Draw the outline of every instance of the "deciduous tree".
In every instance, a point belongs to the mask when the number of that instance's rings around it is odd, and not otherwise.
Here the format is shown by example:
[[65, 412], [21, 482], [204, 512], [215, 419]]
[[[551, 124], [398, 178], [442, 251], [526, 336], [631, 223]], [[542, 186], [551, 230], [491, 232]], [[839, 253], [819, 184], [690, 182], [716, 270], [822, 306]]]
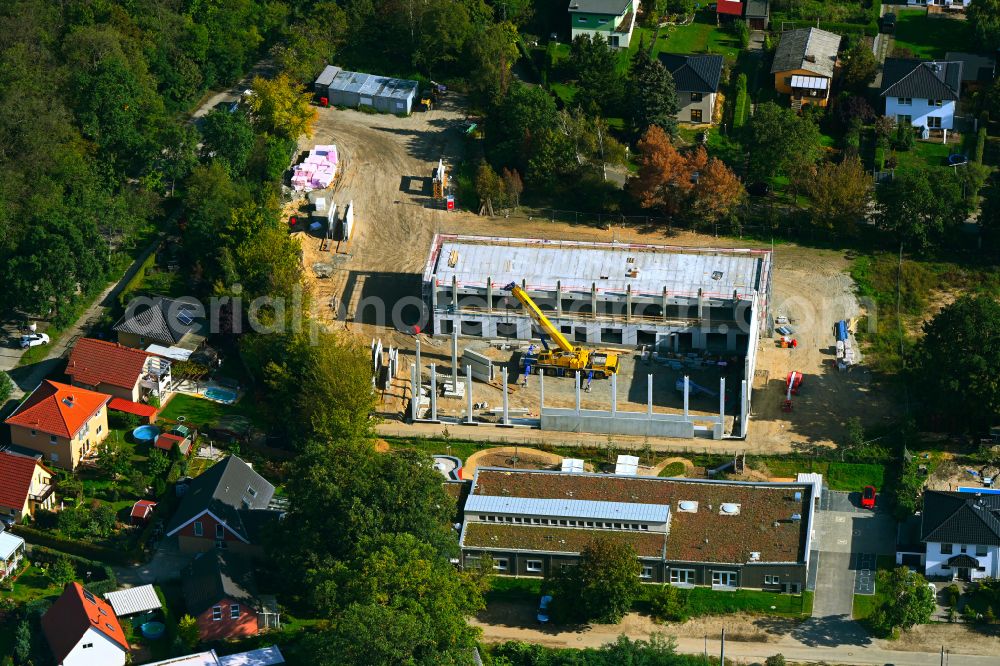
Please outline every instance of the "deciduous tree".
[[481, 35], [471, 40], [469, 49], [471, 61], [475, 64], [469, 73], [470, 87], [477, 98], [483, 103], [490, 106], [499, 105], [505, 98], [513, 79], [512, 68], [520, 56], [517, 41], [518, 36], [516, 27], [508, 21], [488, 26]]
[[967, 211], [962, 195], [961, 186], [956, 176], [945, 172], [930, 172], [922, 170], [898, 170], [892, 181], [881, 186], [877, 192], [879, 207], [878, 219], [883, 229], [892, 233], [910, 248], [916, 250], [924, 250], [963, 221]]
[[594, 538], [583, 550], [579, 564], [555, 575], [549, 582], [554, 591], [553, 612], [561, 619], [618, 623], [630, 609], [640, 586], [638, 574], [640, 567], [635, 550], [629, 543], [618, 538], [603, 535]]
[[823, 162], [812, 170], [806, 186], [814, 225], [824, 229], [846, 232], [853, 232], [857, 223], [867, 215], [872, 198], [872, 180], [857, 156], [844, 158], [840, 163]]
[[980, 48], [985, 51], [994, 51], [1000, 47], [1000, 0], [972, 0], [966, 12], [968, 20], [972, 28], [975, 40]]
[[692, 173], [688, 160], [675, 149], [666, 133], [658, 126], [654, 125], [649, 127], [637, 146], [639, 169], [637, 175], [629, 179], [627, 188], [633, 197], [645, 208], [659, 208], [666, 216], [673, 216], [677, 214], [693, 188]]
[[131, 455], [128, 449], [119, 441], [115, 438], [109, 437], [98, 447], [97, 464], [100, 469], [112, 479], [125, 476], [131, 467]]
[[247, 116], [241, 109], [234, 112], [221, 109], [211, 111], [205, 118], [201, 130], [203, 138], [202, 154], [207, 158], [214, 157], [218, 163], [224, 166], [232, 178], [238, 178], [244, 174], [256, 140], [255, 134]]
[[916, 371], [918, 380], [915, 384], [925, 398], [930, 409], [943, 415], [959, 427], [975, 432], [995, 424], [996, 415], [1000, 412], [1000, 383], [996, 370], [1000, 363], [1000, 306], [994, 299], [984, 296], [963, 296], [945, 308], [924, 326], [924, 335], [914, 356], [918, 364]]
[[883, 600], [875, 609], [869, 619], [871, 625], [879, 634], [888, 636], [901, 629], [909, 629], [918, 624], [925, 624], [929, 622], [935, 608], [934, 596], [923, 576], [903, 566], [887, 571], [878, 571], [877, 582]]
[[845, 88], [858, 92], [863, 92], [874, 79], [878, 68], [878, 62], [872, 50], [864, 40], [858, 40], [852, 48], [848, 50], [843, 59], [842, 72], [842, 81]]
[[76, 570], [72, 562], [66, 557], [59, 557], [49, 566], [48, 575], [53, 584], [61, 588], [76, 579]]
[[177, 631], [177, 636], [181, 643], [189, 649], [193, 649], [199, 642], [199, 630], [196, 619], [190, 615], [184, 614], [178, 622]]
[[253, 94], [248, 98], [254, 121], [261, 130], [289, 139], [296, 139], [301, 135], [312, 136], [312, 125], [317, 116], [317, 110], [311, 105], [312, 95], [287, 74], [282, 73], [272, 79], [254, 78], [252, 84]]
[[702, 222], [715, 223], [732, 217], [746, 196], [745, 188], [732, 171], [718, 157], [706, 158], [704, 148], [700, 146], [695, 151], [700, 154], [694, 161], [698, 163], [704, 162], [704, 166], [699, 169], [692, 195], [692, 211]]
[[815, 124], [808, 119], [797, 115], [793, 110], [781, 107], [771, 101], [759, 105], [747, 126], [747, 138], [745, 147], [750, 156], [749, 167], [750, 175], [756, 181], [765, 181], [777, 175], [788, 175], [810, 167], [819, 157], [821, 148], [819, 131]]
[[494, 207], [502, 208], [506, 199], [504, 183], [494, 170], [486, 161], [482, 159], [476, 173], [475, 190], [480, 202], [480, 209], [479, 213], [491, 216], [495, 214]]

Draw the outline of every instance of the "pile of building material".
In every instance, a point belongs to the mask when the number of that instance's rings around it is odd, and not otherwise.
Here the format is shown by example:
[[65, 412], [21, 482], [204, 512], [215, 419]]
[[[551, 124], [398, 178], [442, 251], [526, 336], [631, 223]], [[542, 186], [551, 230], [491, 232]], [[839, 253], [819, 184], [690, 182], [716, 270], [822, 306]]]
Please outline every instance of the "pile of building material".
[[855, 354], [852, 342], [850, 336], [850, 332], [846, 321], [842, 320], [837, 322], [835, 327], [836, 349], [836, 362], [839, 370], [845, 370], [855, 364]]
[[316, 189], [323, 189], [329, 187], [336, 175], [338, 160], [337, 149], [335, 145], [316, 145], [302, 163], [293, 167], [293, 173], [291, 181], [293, 189], [297, 191], [310, 191]]

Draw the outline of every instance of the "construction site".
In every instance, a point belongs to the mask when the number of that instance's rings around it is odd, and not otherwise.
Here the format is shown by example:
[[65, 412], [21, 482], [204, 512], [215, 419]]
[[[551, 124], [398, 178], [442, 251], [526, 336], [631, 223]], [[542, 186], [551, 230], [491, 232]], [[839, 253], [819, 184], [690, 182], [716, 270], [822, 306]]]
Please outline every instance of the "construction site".
[[[390, 350], [394, 356], [391, 381], [375, 381], [380, 397], [381, 433], [435, 436], [447, 431], [464, 438], [514, 442], [601, 442], [611, 435], [624, 444], [685, 447], [684, 441], [740, 438], [743, 451], [779, 451], [831, 443], [842, 437], [847, 416], [858, 415], [868, 424], [892, 418], [864, 366], [839, 370], [841, 333], [835, 324], [855, 321], [860, 311], [843, 255], [828, 250], [740, 241], [687, 232], [563, 222], [546, 218], [487, 216], [468, 211], [473, 202], [455, 201], [450, 175], [462, 166], [469, 123], [456, 98], [444, 97], [430, 110], [403, 117], [321, 107], [314, 136], [299, 145], [303, 155], [336, 145], [336, 177], [327, 188], [292, 195], [286, 213], [312, 223], [296, 226], [313, 317], [333, 328], [352, 332], [367, 344], [381, 342], [375, 368], [385, 379]], [[511, 286], [531, 300], [571, 351], [565, 352], [536, 319]], [[604, 373], [598, 360], [614, 355], [615, 372]], [[343, 229], [348, 205], [352, 214], [348, 229]], [[589, 355], [582, 364], [577, 348]]]

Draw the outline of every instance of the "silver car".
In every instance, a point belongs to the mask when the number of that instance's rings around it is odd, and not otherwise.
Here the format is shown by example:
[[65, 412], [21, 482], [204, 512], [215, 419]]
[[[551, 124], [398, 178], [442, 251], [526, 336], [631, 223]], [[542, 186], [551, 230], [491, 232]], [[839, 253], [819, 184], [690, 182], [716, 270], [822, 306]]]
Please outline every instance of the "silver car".
[[20, 341], [20, 346], [22, 349], [49, 344], [50, 340], [49, 336], [44, 333], [32, 333], [28, 334], [22, 335]]

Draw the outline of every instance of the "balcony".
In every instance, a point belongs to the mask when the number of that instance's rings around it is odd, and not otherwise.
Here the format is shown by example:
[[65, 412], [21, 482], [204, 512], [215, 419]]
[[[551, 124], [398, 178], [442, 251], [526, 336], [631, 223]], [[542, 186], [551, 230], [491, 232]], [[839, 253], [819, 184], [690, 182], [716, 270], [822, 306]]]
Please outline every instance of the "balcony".
[[54, 490], [54, 486], [50, 484], [46, 484], [38, 487], [38, 494], [29, 494], [29, 501], [37, 503], [43, 503], [51, 496]]

